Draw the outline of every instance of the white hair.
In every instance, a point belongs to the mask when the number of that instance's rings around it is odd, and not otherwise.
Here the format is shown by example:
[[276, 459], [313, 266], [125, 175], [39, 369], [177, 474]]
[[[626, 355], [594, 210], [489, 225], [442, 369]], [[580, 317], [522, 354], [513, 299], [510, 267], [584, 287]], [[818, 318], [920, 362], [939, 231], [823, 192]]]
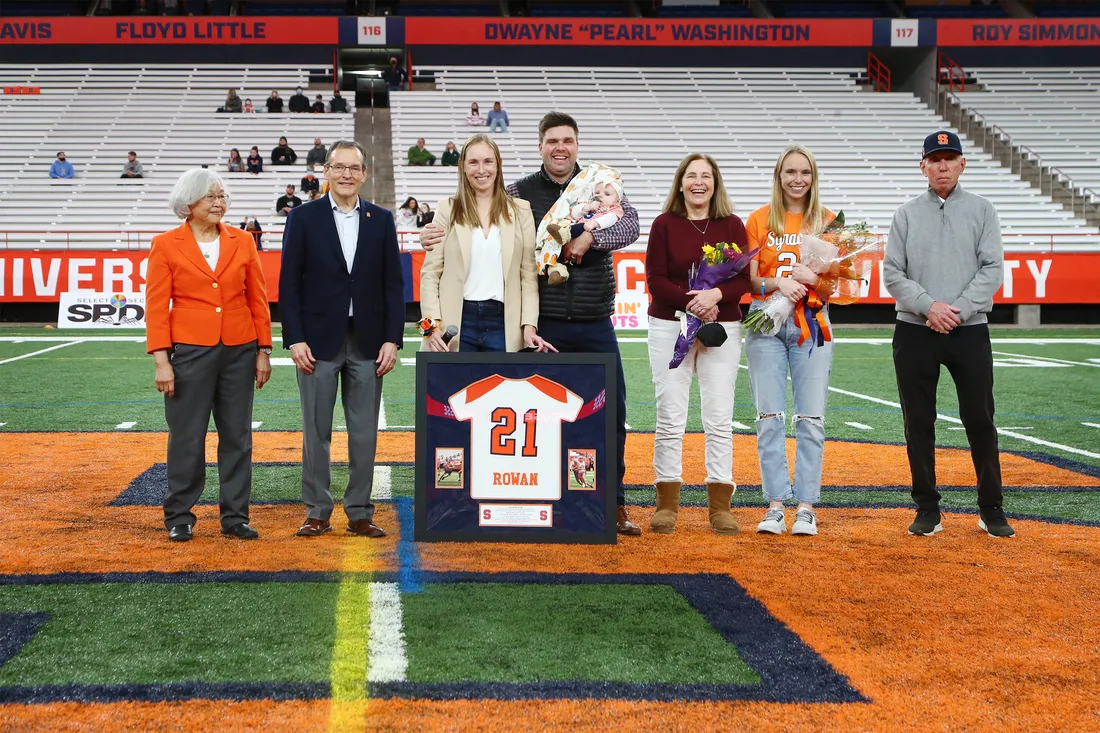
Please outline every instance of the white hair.
[[226, 202], [226, 210], [230, 202], [229, 192], [220, 176], [214, 170], [206, 168], [196, 168], [185, 171], [180, 177], [173, 188], [169, 197], [169, 205], [172, 211], [181, 219], [187, 219], [191, 212], [191, 207], [211, 191], [220, 186], [227, 197]]

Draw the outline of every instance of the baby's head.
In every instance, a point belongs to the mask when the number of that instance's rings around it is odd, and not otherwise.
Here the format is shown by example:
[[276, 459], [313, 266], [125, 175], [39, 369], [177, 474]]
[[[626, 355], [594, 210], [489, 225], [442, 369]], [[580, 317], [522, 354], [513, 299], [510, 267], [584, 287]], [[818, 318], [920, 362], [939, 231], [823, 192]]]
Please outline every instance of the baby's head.
[[597, 201], [606, 206], [611, 206], [619, 203], [621, 198], [621, 186], [612, 180], [604, 183], [595, 185], [594, 194]]

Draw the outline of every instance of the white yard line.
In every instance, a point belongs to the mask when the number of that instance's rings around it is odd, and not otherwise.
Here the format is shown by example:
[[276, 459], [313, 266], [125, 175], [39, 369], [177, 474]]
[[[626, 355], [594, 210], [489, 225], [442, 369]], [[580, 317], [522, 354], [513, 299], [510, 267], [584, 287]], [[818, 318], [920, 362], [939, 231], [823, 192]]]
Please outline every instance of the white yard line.
[[392, 498], [392, 466], [374, 466], [372, 490], [371, 494], [372, 498], [383, 499], [388, 499]]
[[874, 429], [873, 427], [859, 422], [846, 421], [844, 424], [857, 429], [866, 431], [870, 431]]
[[64, 341], [71, 341], [79, 343], [102, 342], [119, 342], [138, 343], [147, 341], [145, 336], [107, 336], [85, 337], [47, 336], [0, 336], [0, 342], [23, 343], [54, 343]]
[[271, 357], [270, 362], [271, 366], [293, 366], [294, 364], [292, 359], [288, 357]]
[[126, 421], [118, 424], [115, 427], [116, 430], [127, 430], [133, 428], [137, 423], [133, 421]]
[[380, 430], [385, 430], [388, 426], [385, 408], [384, 396], [379, 402], [379, 412], [377, 428]]
[[738, 430], [751, 431], [752, 429], [747, 425], [738, 421], [732, 421], [732, 427]]
[[[1100, 429], [1100, 423], [1086, 422], [1084, 422], [1080, 423], [1084, 426], [1096, 428]], [[4, 423], [0, 423], [1, 426]]]
[[[1017, 338], [1006, 337], [1002, 338], [991, 338], [991, 344], [1008, 345], [1066, 345], [1071, 344], [1100, 346], [1100, 339], [1090, 338]], [[832, 340], [838, 344], [887, 345], [892, 343], [892, 338], [888, 337], [871, 338], [849, 337], [838, 337]], [[648, 338], [632, 337], [619, 337], [618, 343], [648, 343]]]
[[367, 682], [401, 682], [406, 680], [408, 663], [405, 639], [403, 632], [403, 617], [400, 593], [397, 583], [384, 583], [372, 582], [370, 586], [370, 598], [369, 635], [367, 647]]
[[0, 365], [9, 363], [28, 358], [80, 343], [80, 341], [67, 339], [65, 343], [58, 344], [36, 351], [2, 360], [0, 360]]
[[416, 358], [401, 358], [399, 363], [403, 366], [415, 366], [416, 362]]
[[415, 425], [389, 425], [386, 429], [390, 431], [402, 431], [415, 430]]
[[997, 351], [992, 351], [994, 355], [1016, 358], [1044, 361], [1054, 364], [1075, 366], [1083, 366], [1100, 368], [1100, 363], [1095, 363], [1067, 360], [1050, 357], [1025, 354], [1019, 354]]
[[8, 423], [4, 422], [0, 422], [0, 427], [2, 427], [6, 425]]
[[260, 428], [264, 422], [260, 421], [253, 421], [251, 424], [251, 428], [254, 430]]
[[624, 428], [628, 431], [633, 430], [632, 426], [627, 423], [624, 420]]

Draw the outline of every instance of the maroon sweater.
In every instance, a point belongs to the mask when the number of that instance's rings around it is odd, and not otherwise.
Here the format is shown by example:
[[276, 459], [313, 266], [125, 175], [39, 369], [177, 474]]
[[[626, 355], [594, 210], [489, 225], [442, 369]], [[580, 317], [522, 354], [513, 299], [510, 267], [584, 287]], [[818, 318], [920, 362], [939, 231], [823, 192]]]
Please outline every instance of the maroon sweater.
[[[647, 282], [651, 300], [647, 315], [652, 318], [676, 320], [675, 311], [683, 311], [694, 296], [688, 296], [688, 276], [691, 265], [701, 263], [703, 245], [734, 242], [745, 251], [748, 246], [748, 236], [742, 220], [736, 215], [710, 221], [709, 225], [704, 221], [692, 221], [664, 212], [654, 220], [650, 232], [645, 263]], [[740, 300], [751, 288], [747, 266], [741, 273], [719, 286], [723, 296], [719, 304], [718, 320], [726, 322], [739, 321], [741, 317]], [[705, 226], [706, 235], [699, 233]]]

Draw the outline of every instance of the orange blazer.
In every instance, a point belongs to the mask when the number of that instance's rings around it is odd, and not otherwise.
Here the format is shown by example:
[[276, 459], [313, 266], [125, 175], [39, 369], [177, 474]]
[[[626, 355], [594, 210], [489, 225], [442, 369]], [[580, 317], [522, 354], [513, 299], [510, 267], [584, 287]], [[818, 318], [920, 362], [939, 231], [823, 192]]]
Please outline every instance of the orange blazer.
[[212, 271], [203, 256], [188, 224], [184, 222], [181, 227], [153, 237], [146, 278], [146, 309], [147, 353], [169, 348], [178, 343], [213, 347], [219, 342], [232, 346], [257, 340], [260, 347], [270, 347], [272, 342], [270, 313], [264, 277], [253, 237], [250, 233], [220, 224], [220, 251], [216, 268]]

